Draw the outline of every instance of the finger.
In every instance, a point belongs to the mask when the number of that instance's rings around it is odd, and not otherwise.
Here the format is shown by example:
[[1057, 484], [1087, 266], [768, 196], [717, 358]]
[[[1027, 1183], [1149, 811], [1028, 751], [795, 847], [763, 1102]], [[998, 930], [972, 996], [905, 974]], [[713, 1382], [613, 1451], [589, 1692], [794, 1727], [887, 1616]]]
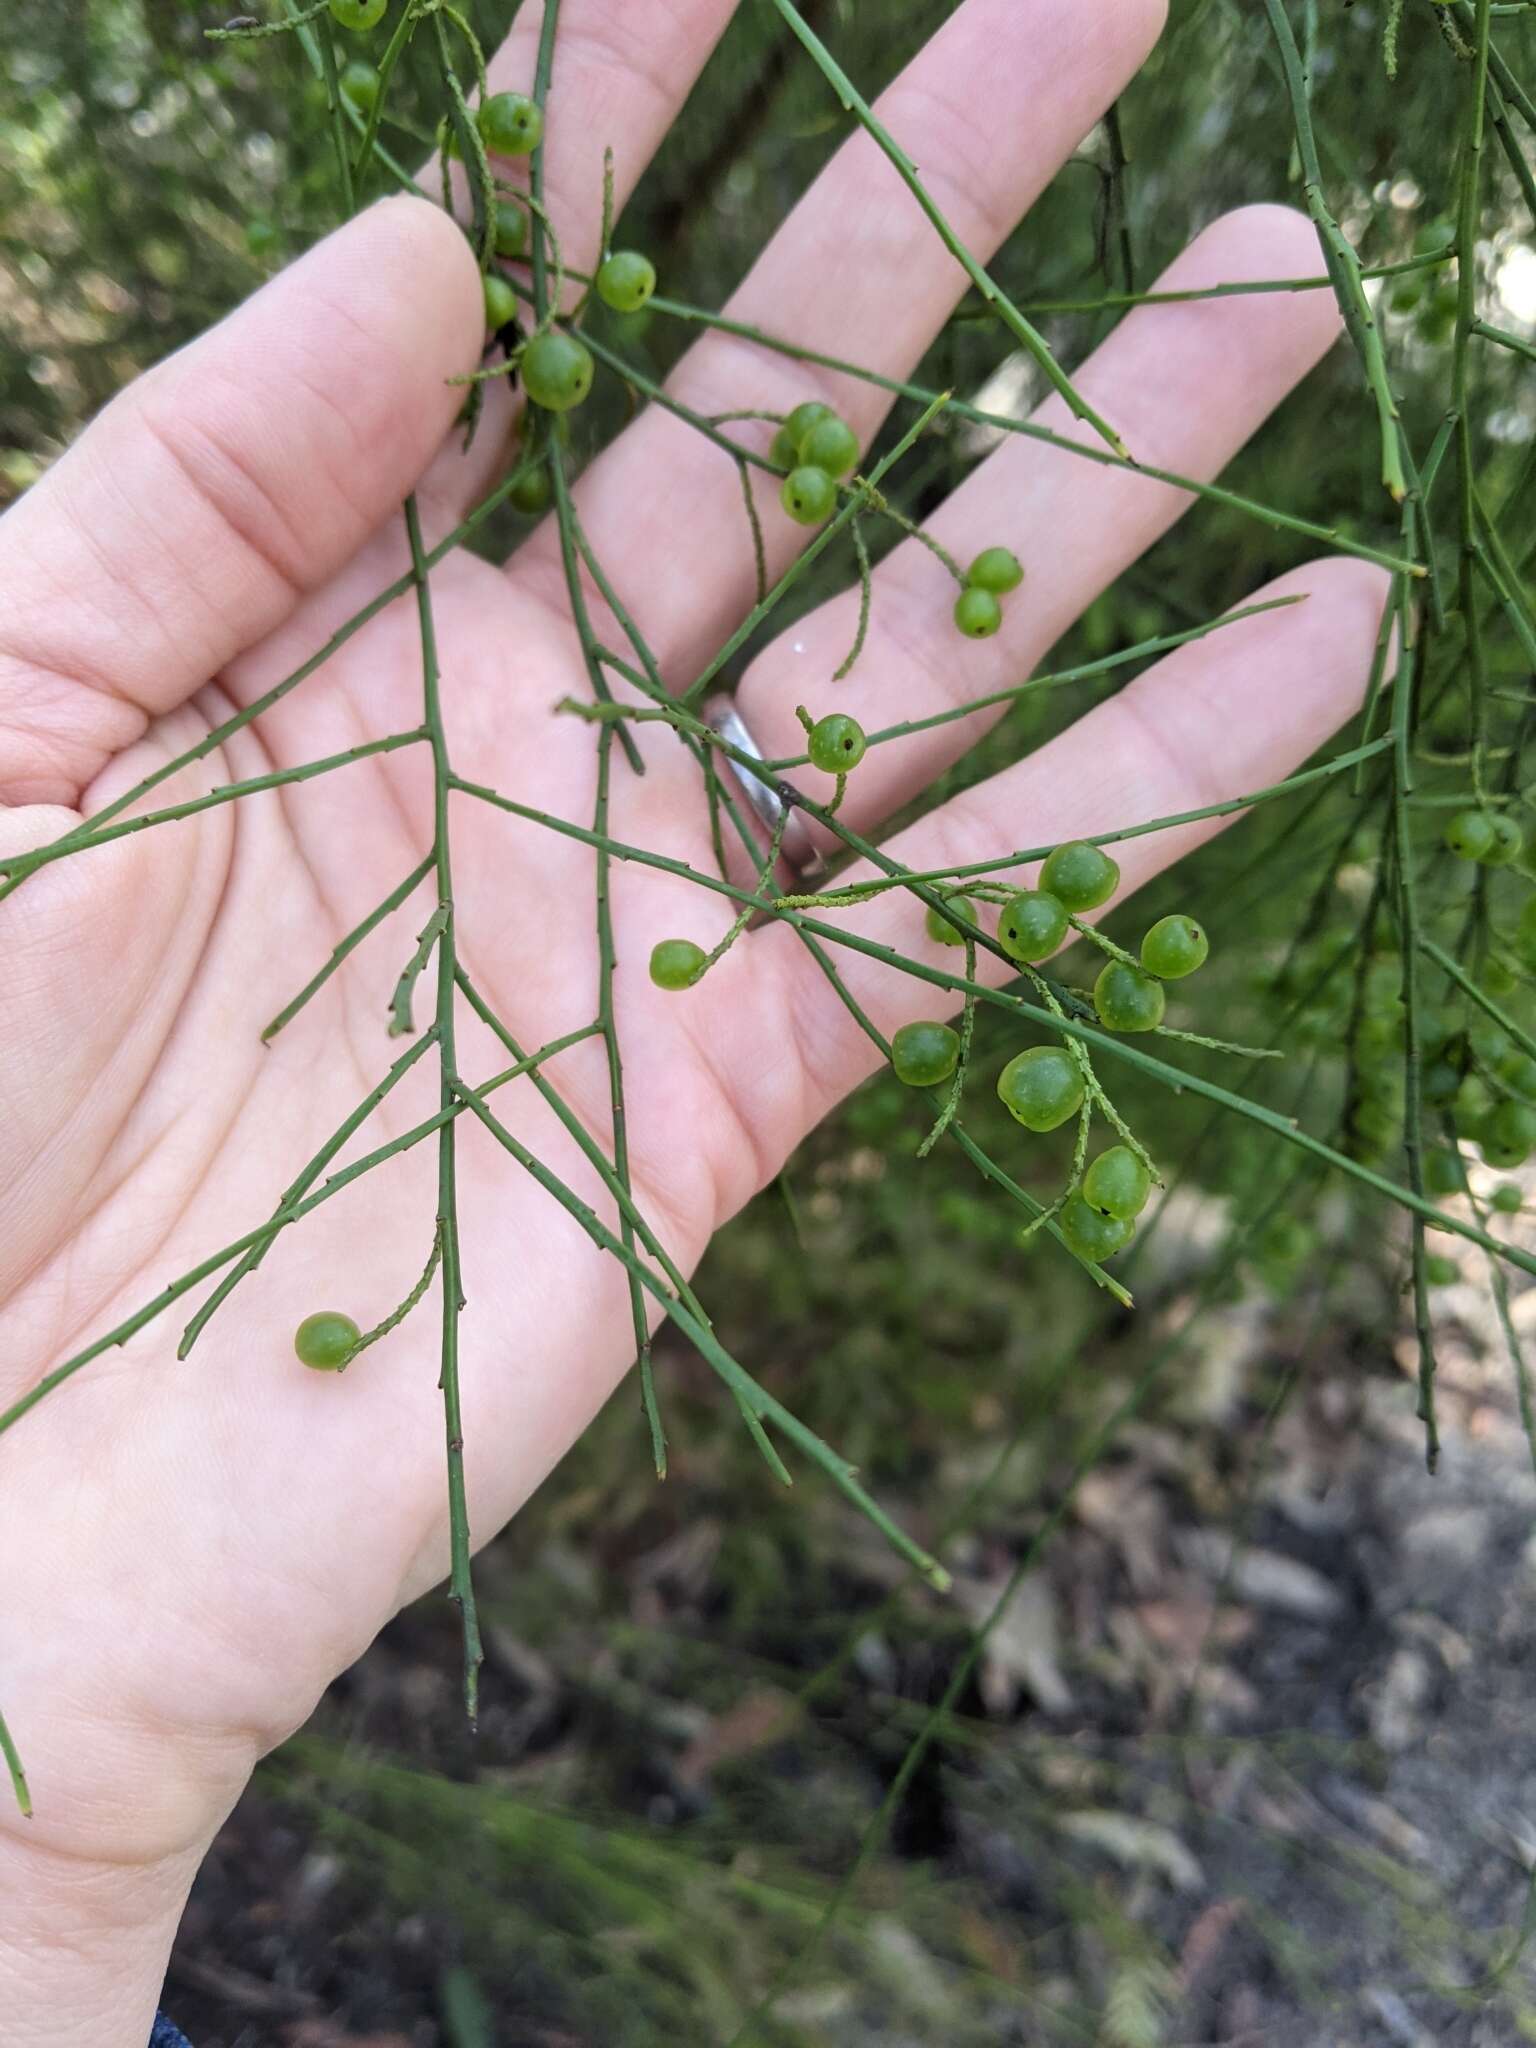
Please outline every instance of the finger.
[[[958, 797], [891, 841], [885, 852], [912, 870], [942, 871], [998, 857], [1022, 842], [1045, 846], [1230, 800], [1284, 779], [1356, 709], [1367, 677], [1389, 583], [1384, 573], [1357, 561], [1329, 557], [1283, 576], [1260, 593], [1261, 599], [1305, 594], [1305, 602], [1241, 622], [1174, 653], [1023, 762]], [[779, 1159], [879, 1062], [879, 1056], [791, 928], [775, 923], [755, 936], [747, 949], [753, 988], [736, 990], [732, 1011], [738, 1033], [748, 1019], [763, 1045], [739, 1044], [740, 1113], [761, 1158]], [[906, 1020], [949, 1014], [959, 1001], [935, 986], [834, 944], [829, 949], [851, 994], [886, 1036]], [[964, 957], [926, 937], [922, 908], [907, 891], [893, 891], [858, 911], [828, 910], [827, 922], [951, 973]], [[1112, 849], [1123, 876], [1116, 904], [1231, 820], [1192, 822], [1121, 842]], [[753, 1092], [751, 1076], [769, 1048], [795, 1047], [771, 1096]], [[994, 985], [1008, 977], [1006, 964], [984, 953], [979, 972]], [[1027, 885], [1033, 871], [1015, 868], [998, 877]], [[865, 867], [839, 879], [839, 887], [873, 873]]]
[[[560, 13], [547, 98], [543, 150], [544, 203], [567, 266], [590, 272], [599, 254], [605, 149], [613, 151], [616, 212], [621, 212], [735, 11], [736, 0], [673, 0], [663, 8], [613, 4], [615, 0], [565, 0]], [[522, 407], [499, 379], [488, 389], [482, 427], [466, 452], [455, 435], [423, 483], [424, 494], [452, 518], [481, 496], [506, 464], [513, 421]], [[534, 84], [543, 8], [525, 5], [487, 68], [490, 90], [530, 93]], [[529, 158], [491, 158], [492, 172], [506, 184], [526, 191], [530, 172]]]
[[[868, 641], [853, 674], [833, 687], [830, 679], [853, 641], [859, 598], [856, 590], [832, 600], [764, 653], [743, 679], [737, 703], [748, 728], [769, 758], [804, 750], [795, 705], [846, 710], [870, 730], [930, 716], [1022, 680], [1089, 604], [1191, 506], [1190, 494], [1121, 468], [1088, 462], [1065, 449], [1010, 436], [926, 523], [926, 529], [963, 565], [992, 543], [1012, 548], [1026, 568], [1025, 584], [1003, 600], [1003, 628], [991, 639], [969, 642], [954, 624], [955, 581], [929, 549], [909, 540], [893, 551], [874, 576]], [[1294, 295], [1261, 294], [1138, 308], [1095, 353], [1077, 377], [1080, 388], [1120, 429], [1141, 461], [1202, 479], [1215, 476], [1329, 346], [1339, 329], [1334, 295], [1322, 290]], [[1304, 215], [1260, 205], [1225, 216], [1196, 239], [1159, 281], [1158, 289], [1181, 290], [1318, 271], [1317, 235]], [[857, 829], [890, 815], [978, 740], [1003, 711], [995, 708], [872, 750], [848, 785], [844, 813]], [[1078, 440], [1084, 433], [1054, 396], [1032, 415], [1036, 422]], [[818, 796], [831, 785], [814, 771], [804, 771], [805, 787]]]
[[0, 526], [0, 801], [72, 803], [106, 760], [253, 642], [269, 633], [347, 561], [414, 484], [461, 402], [446, 380], [473, 364], [483, 328], [479, 280], [460, 231], [437, 208], [399, 197], [373, 207], [281, 274], [221, 325], [127, 388]]
[[[985, 260], [1129, 80], [1154, 42], [1165, 11], [1160, 0], [967, 0], [881, 97], [874, 111], [898, 141], [916, 155], [924, 181], [963, 242]], [[877, 145], [862, 131], [845, 144], [794, 210], [727, 307], [731, 317], [782, 334], [805, 348], [856, 359], [879, 373], [903, 374], [922, 355], [968, 282]], [[687, 680], [752, 601], [754, 558], [735, 463], [689, 426], [654, 406], [593, 465], [579, 488], [579, 507], [596, 549], [623, 591], [643, 588], [636, 617], [667, 672]], [[782, 357], [724, 333], [712, 333], [689, 350], [668, 385], [678, 399], [705, 416], [745, 406], [783, 412], [810, 397], [833, 403], [866, 444], [889, 406], [889, 397], [868, 383]], [[770, 572], [781, 571], [808, 536], [781, 511], [771, 478], [761, 490]], [[541, 535], [518, 558], [520, 574], [559, 575], [554, 536]], [[748, 421], [728, 430], [744, 444], [765, 452], [772, 426]]]

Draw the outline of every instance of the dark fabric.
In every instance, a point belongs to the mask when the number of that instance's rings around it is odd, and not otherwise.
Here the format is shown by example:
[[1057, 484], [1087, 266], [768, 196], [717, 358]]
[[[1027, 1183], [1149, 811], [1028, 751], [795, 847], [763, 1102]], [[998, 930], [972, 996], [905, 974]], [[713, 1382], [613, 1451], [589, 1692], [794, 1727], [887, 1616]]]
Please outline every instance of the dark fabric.
[[149, 2048], [191, 2048], [184, 2035], [167, 2019], [162, 2015], [157, 2015], [150, 2039]]

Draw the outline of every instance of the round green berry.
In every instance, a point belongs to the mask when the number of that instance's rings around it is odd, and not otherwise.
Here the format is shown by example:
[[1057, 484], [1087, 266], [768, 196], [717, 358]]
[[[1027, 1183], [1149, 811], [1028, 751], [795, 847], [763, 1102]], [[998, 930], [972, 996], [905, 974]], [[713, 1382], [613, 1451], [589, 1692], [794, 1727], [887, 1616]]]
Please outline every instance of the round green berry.
[[1523, 1190], [1513, 1182], [1504, 1182], [1495, 1188], [1490, 1197], [1490, 1205], [1496, 1212], [1504, 1214], [1514, 1214], [1519, 1212], [1523, 1205]]
[[[925, 914], [925, 928], [929, 938], [947, 946], [962, 946], [965, 942], [965, 935], [944, 913], [929, 905]], [[955, 894], [945, 899], [973, 924], [977, 921], [977, 907], [973, 901], [964, 895]]]
[[1467, 809], [1454, 815], [1446, 825], [1443, 836], [1445, 845], [1457, 858], [1480, 862], [1486, 858], [1494, 844], [1494, 823], [1490, 814], [1476, 809]]
[[387, 12], [388, 0], [329, 0], [329, 10], [336, 23], [343, 28], [356, 32], [367, 32], [377, 26]]
[[619, 251], [608, 256], [601, 264], [596, 274], [595, 287], [599, 297], [611, 310], [622, 313], [635, 313], [650, 299], [656, 287], [657, 275], [653, 264], [641, 252]]
[[528, 218], [523, 208], [511, 201], [499, 201], [495, 210], [494, 245], [496, 254], [503, 259], [517, 259], [523, 255], [527, 244]]
[[783, 508], [796, 522], [807, 526], [821, 524], [834, 510], [837, 498], [837, 484], [833, 477], [819, 467], [800, 465], [793, 469], [782, 484], [780, 496]]
[[1009, 550], [999, 545], [984, 550], [975, 557], [966, 575], [966, 581], [969, 586], [1003, 596], [1020, 586], [1024, 577], [1024, 570], [1017, 557]]
[[1051, 1131], [1079, 1112], [1086, 1090], [1076, 1060], [1060, 1046], [1042, 1046], [1029, 1049], [1013, 1057], [1002, 1070], [997, 1085], [998, 1096], [1017, 1121], [1035, 1132]]
[[860, 724], [846, 713], [831, 713], [818, 720], [812, 727], [808, 736], [807, 751], [812, 765], [829, 774], [844, 774], [857, 766], [866, 752], [866, 736]]
[[1136, 1033], [1154, 1030], [1162, 1021], [1166, 1004], [1166, 995], [1162, 982], [1125, 962], [1110, 960], [1099, 974], [1094, 986], [1093, 996], [1096, 1013], [1106, 1029], [1123, 1033]]
[[1002, 610], [998, 599], [991, 591], [967, 585], [961, 592], [954, 606], [954, 620], [960, 631], [969, 638], [982, 639], [995, 635], [1002, 624]]
[[1452, 1105], [1453, 1116], [1459, 1130], [1464, 1133], [1475, 1135], [1492, 1111], [1493, 1099], [1487, 1084], [1474, 1074], [1469, 1074], [1463, 1079]]
[[487, 151], [500, 156], [515, 157], [529, 154], [540, 142], [543, 131], [543, 113], [534, 101], [523, 94], [508, 91], [494, 94], [482, 102], [476, 113], [476, 124]]
[[1080, 840], [1059, 845], [1047, 858], [1040, 876], [1040, 886], [1058, 897], [1070, 912], [1081, 912], [1098, 907], [1108, 901], [1119, 885], [1120, 871], [1116, 862], [1099, 848]]
[[573, 336], [552, 329], [534, 336], [526, 346], [521, 359], [521, 374], [528, 397], [550, 411], [563, 412], [583, 403], [591, 390], [594, 373], [593, 359], [584, 344]]
[[1197, 970], [1208, 958], [1209, 942], [1204, 929], [1192, 918], [1184, 914], [1172, 914], [1159, 920], [1144, 936], [1140, 949], [1141, 964], [1146, 970], [1164, 980], [1180, 979]]
[[800, 442], [811, 426], [818, 420], [832, 415], [832, 408], [821, 400], [802, 401], [792, 409], [783, 422], [783, 430], [788, 437], [790, 446], [797, 450]]
[[1536, 1145], [1536, 1108], [1507, 1098], [1496, 1105], [1484, 1121], [1478, 1134], [1478, 1140], [1486, 1164], [1500, 1170], [1509, 1170], [1522, 1164]]
[[1059, 1221], [1063, 1237], [1069, 1249], [1080, 1258], [1094, 1264], [1101, 1263], [1121, 1251], [1134, 1235], [1134, 1219], [1107, 1216], [1090, 1206], [1079, 1193], [1069, 1198], [1060, 1215]]
[[547, 462], [540, 460], [524, 467], [510, 487], [509, 498], [514, 508], [524, 516], [533, 517], [540, 515], [547, 509], [553, 493]]
[[517, 296], [509, 281], [493, 270], [482, 277], [483, 295], [487, 329], [496, 334], [516, 318], [518, 307]]
[[1426, 1190], [1437, 1198], [1462, 1192], [1466, 1186], [1465, 1166], [1458, 1149], [1447, 1146], [1433, 1148], [1425, 1155], [1424, 1168]]
[[371, 64], [358, 58], [347, 63], [341, 73], [339, 82], [342, 93], [352, 105], [365, 114], [371, 111], [377, 102], [380, 86], [379, 74]]
[[1515, 819], [1503, 812], [1492, 817], [1493, 843], [1483, 857], [1484, 864], [1491, 866], [1504, 866], [1517, 859], [1523, 850], [1524, 840], [1522, 829]]
[[860, 453], [858, 438], [838, 415], [828, 410], [813, 421], [800, 437], [797, 448], [798, 462], [822, 469], [835, 478], [844, 476], [854, 468]]
[[891, 1064], [898, 1078], [910, 1087], [936, 1086], [953, 1074], [958, 1060], [960, 1043], [958, 1035], [949, 1025], [936, 1021], [916, 1021], [900, 1027], [894, 1035], [891, 1045]]
[[361, 1339], [361, 1329], [352, 1318], [336, 1311], [320, 1311], [307, 1316], [297, 1328], [294, 1340], [295, 1353], [305, 1366], [318, 1371], [338, 1371], [345, 1367]]
[[1454, 1284], [1460, 1277], [1459, 1269], [1453, 1260], [1443, 1255], [1431, 1254], [1424, 1259], [1425, 1278], [1429, 1285], [1442, 1286]]
[[1436, 1106], [1447, 1105], [1455, 1099], [1462, 1079], [1462, 1070], [1453, 1060], [1438, 1058], [1426, 1063], [1423, 1069], [1422, 1092], [1425, 1101]]
[[1009, 957], [1019, 962], [1032, 963], [1046, 959], [1060, 947], [1069, 932], [1068, 914], [1060, 900], [1049, 892], [1039, 889], [1016, 892], [1004, 907], [999, 919], [997, 936], [1000, 944]]
[[650, 978], [657, 987], [673, 992], [684, 990], [695, 983], [703, 970], [706, 958], [704, 950], [693, 941], [684, 939], [666, 939], [653, 946], [649, 964]]
[[1124, 1144], [1109, 1148], [1089, 1165], [1083, 1179], [1081, 1195], [1088, 1207], [1104, 1217], [1130, 1222], [1141, 1213], [1150, 1195], [1152, 1179], [1146, 1163]]

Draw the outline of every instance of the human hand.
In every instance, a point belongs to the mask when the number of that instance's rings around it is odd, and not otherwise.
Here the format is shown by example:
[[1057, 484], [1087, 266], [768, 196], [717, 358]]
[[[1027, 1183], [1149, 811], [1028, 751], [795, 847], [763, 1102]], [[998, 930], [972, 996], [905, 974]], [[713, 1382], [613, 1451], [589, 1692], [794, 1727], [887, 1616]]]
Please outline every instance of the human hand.
[[[296, 1365], [293, 1327], [321, 1305], [376, 1322], [418, 1275], [437, 1213], [432, 1146], [421, 1146], [282, 1237], [182, 1363], [172, 1317], [94, 1363], [0, 1440], [0, 1703], [26, 1756], [38, 1813], [0, 1832], [0, 2005], [17, 2040], [141, 2044], [184, 1886], [256, 1757], [290, 1731], [398, 1606], [443, 1577], [447, 1539], [435, 1318], [423, 1309], [339, 1382]], [[0, 858], [47, 843], [268, 689], [408, 566], [396, 508], [417, 481], [431, 543], [482, 493], [499, 452], [494, 413], [467, 459], [444, 441], [483, 338], [479, 279], [460, 232], [421, 201], [377, 206], [295, 266], [206, 339], [128, 390], [0, 527]], [[433, 833], [426, 749], [414, 747], [46, 867], [5, 902], [0, 1407], [271, 1208], [295, 1171], [378, 1081], [394, 1050], [381, 1028], [395, 957], [370, 939], [267, 1051], [260, 1030], [341, 937], [417, 864]], [[1208, 804], [1278, 780], [1347, 716], [1363, 686], [1386, 580], [1358, 562], [1321, 561], [1263, 593], [1309, 596], [1177, 653], [1050, 746], [905, 831], [890, 850], [923, 869]], [[652, 988], [643, 966], [658, 937], [718, 938], [732, 907], [680, 881], [619, 867], [614, 904], [635, 1197], [684, 1271], [814, 1122], [871, 1070], [875, 1055], [785, 926], [754, 932], [684, 998]], [[626, 1276], [466, 1118], [460, 1119], [465, 1466], [475, 1540], [502, 1526], [612, 1391], [634, 1352]], [[928, 523], [956, 556], [1005, 540], [1029, 568], [995, 640], [957, 641], [942, 570], [910, 543], [879, 569], [870, 646], [836, 702], [871, 725], [922, 715], [1016, 680], [1189, 502], [1166, 484], [1012, 439]], [[1160, 26], [1157, 0], [967, 0], [880, 107], [970, 246], [985, 258], [1133, 74]], [[449, 744], [460, 773], [583, 826], [593, 812], [592, 732], [550, 707], [587, 689], [550, 524], [502, 571], [458, 552], [432, 575]], [[812, 348], [905, 375], [965, 284], [881, 155], [862, 137], [847, 144], [765, 253], [730, 310]], [[1213, 475], [1334, 338], [1334, 299], [1325, 291], [1139, 309], [1076, 380], [1140, 459]], [[753, 600], [733, 464], [653, 408], [588, 469], [576, 497], [593, 544], [677, 684], [695, 675]], [[591, 1020], [597, 976], [588, 848], [455, 799], [455, 901], [464, 965], [521, 1042], [535, 1047]], [[545, 145], [550, 202], [573, 262], [591, 259], [602, 144], [632, 186], [732, 9], [726, 0], [635, 10], [612, 0], [565, 0]], [[422, 664], [413, 602], [402, 597], [214, 760], [156, 791], [160, 803], [419, 725]], [[827, 396], [867, 443], [884, 407], [876, 388], [711, 335], [684, 358], [671, 388], [701, 413]], [[853, 597], [830, 603], [757, 660], [737, 701], [766, 752], [797, 752], [796, 703], [817, 700], [852, 635]], [[615, 772], [615, 836], [709, 869], [709, 832], [696, 774], [668, 734], [640, 727], [649, 773]], [[1234, 214], [1201, 234], [1164, 282], [1180, 287], [1320, 271], [1312, 229], [1286, 210]], [[979, 716], [870, 753], [841, 814], [865, 831], [920, 789], [986, 726]], [[516, 1083], [498, 1111], [576, 1189], [597, 1185], [546, 1106]], [[933, 992], [853, 955], [846, 982], [882, 1029], [933, 1009]], [[604, 1048], [589, 1040], [552, 1063], [549, 1078], [609, 1146]], [[1212, 829], [1197, 825], [1127, 842], [1121, 864], [1130, 890]], [[369, 1132], [395, 1136], [438, 1106], [427, 1060], [392, 1095]], [[899, 893], [848, 922], [919, 951], [921, 918]], [[527, 87], [538, 21], [518, 24], [494, 80]], [[504, 1061], [466, 1018], [458, 1058], [470, 1077]], [[769, 513], [770, 570], [782, 569], [804, 532]], [[1040, 419], [1091, 443], [1056, 400]], [[425, 889], [390, 931], [420, 927]]]

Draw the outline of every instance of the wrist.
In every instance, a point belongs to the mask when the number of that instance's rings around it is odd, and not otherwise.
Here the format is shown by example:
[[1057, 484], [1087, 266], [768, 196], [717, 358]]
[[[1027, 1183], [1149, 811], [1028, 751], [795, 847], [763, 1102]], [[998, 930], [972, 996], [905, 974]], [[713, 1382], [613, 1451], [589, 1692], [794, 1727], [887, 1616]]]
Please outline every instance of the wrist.
[[0, 1840], [0, 2039], [45, 2048], [146, 2048], [172, 1943], [205, 1843], [149, 1865], [91, 1863], [9, 1833]]

